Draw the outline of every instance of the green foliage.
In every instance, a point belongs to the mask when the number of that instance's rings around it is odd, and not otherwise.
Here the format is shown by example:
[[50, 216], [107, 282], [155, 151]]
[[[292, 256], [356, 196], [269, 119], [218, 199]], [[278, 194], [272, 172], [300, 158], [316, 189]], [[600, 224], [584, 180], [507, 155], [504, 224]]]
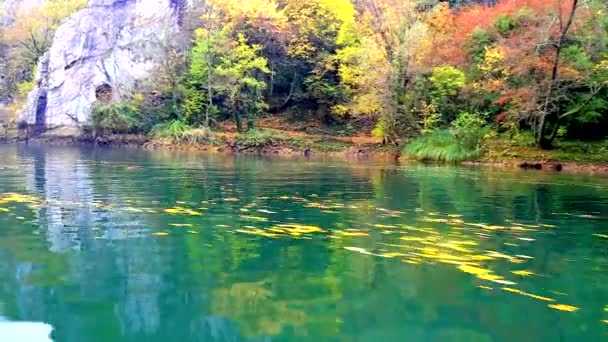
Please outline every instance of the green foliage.
[[494, 25], [494, 26], [498, 32], [501, 36], [506, 37], [510, 35], [518, 26], [517, 22], [514, 18], [509, 15], [503, 14], [498, 17]]
[[153, 136], [155, 141], [165, 144], [184, 144], [182, 143], [193, 145], [217, 145], [219, 141], [209, 128], [194, 128], [183, 121], [179, 120], [174, 120], [169, 122], [157, 125], [152, 129], [151, 133]]
[[426, 134], [430, 133], [439, 128], [442, 122], [441, 114], [437, 112], [436, 106], [432, 103], [428, 104], [424, 101], [421, 103], [420, 114], [422, 118], [421, 125], [422, 128], [421, 131], [422, 134]]
[[420, 160], [443, 162], [458, 162], [475, 159], [479, 155], [482, 141], [485, 135], [489, 132], [489, 128], [483, 125], [486, 123], [477, 115], [469, 113], [461, 113], [453, 123], [450, 129], [435, 130], [429, 133], [416, 138], [407, 145], [404, 152], [407, 156]]
[[244, 133], [238, 134], [235, 138], [235, 143], [240, 146], [247, 147], [264, 147], [275, 144], [281, 138], [274, 133], [274, 132], [266, 130], [253, 129]]
[[458, 143], [462, 151], [465, 151], [467, 154], [476, 155], [480, 149], [483, 138], [488, 133], [489, 129], [485, 126], [485, 122], [479, 115], [463, 112], [452, 123], [452, 131], [455, 139]]
[[35, 88], [35, 82], [34, 80], [30, 80], [28, 81], [23, 81], [19, 83], [16, 85], [17, 91], [17, 95], [21, 98], [25, 98], [28, 94], [30, 92]]
[[134, 133], [141, 132], [141, 117], [136, 107], [130, 104], [122, 102], [106, 105], [98, 104], [93, 107], [91, 119], [92, 121], [92, 128], [95, 134], [96, 135]]
[[151, 134], [156, 138], [164, 139], [168, 138], [173, 140], [178, 141], [182, 140], [185, 136], [186, 132], [193, 128], [183, 121], [179, 120], [173, 120], [166, 123], [159, 124], [153, 127]]
[[446, 65], [434, 69], [430, 80], [433, 86], [432, 95], [436, 98], [443, 98], [457, 95], [465, 84], [465, 74], [460, 70], [452, 66]]
[[490, 46], [494, 42], [494, 38], [485, 30], [478, 27], [472, 32], [466, 45], [466, 49], [471, 57], [471, 60], [475, 63], [480, 63], [484, 60], [485, 56], [486, 47]]

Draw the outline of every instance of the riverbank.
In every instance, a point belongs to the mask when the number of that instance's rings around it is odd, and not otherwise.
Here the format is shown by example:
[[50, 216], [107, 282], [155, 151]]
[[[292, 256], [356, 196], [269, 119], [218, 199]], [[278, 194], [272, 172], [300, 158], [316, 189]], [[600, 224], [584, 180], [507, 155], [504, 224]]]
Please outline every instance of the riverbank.
[[[165, 150], [203, 152], [233, 154], [251, 154], [293, 156], [326, 156], [351, 159], [368, 159], [386, 161], [417, 162], [401, 153], [401, 149], [393, 145], [384, 145], [377, 139], [367, 136], [333, 136], [326, 134], [311, 134], [274, 128], [259, 130], [244, 134], [237, 134], [232, 131], [215, 132], [211, 133], [201, 130], [194, 130], [180, 136], [164, 137], [136, 134], [116, 134], [99, 136], [83, 133], [76, 134], [75, 130], [63, 128], [47, 132], [37, 137], [28, 139], [15, 135], [0, 142], [57, 145], [92, 145], [110, 147], [130, 147], [149, 150]], [[484, 142], [479, 157], [474, 160], [462, 162], [464, 166], [486, 167], [508, 169], [519, 169], [536, 171], [597, 174], [608, 174], [608, 144], [601, 143], [565, 142], [553, 150], [540, 150], [528, 142], [515, 139], [499, 138]]]

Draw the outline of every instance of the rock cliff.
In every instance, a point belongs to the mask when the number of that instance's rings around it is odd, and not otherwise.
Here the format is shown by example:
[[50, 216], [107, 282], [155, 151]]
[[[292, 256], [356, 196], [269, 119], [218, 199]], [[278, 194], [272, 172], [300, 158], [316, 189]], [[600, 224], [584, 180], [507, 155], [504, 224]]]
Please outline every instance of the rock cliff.
[[41, 130], [63, 126], [79, 127], [89, 121], [92, 106], [96, 102], [99, 89], [111, 90], [112, 97], [116, 99], [127, 94], [141, 81], [147, 78], [163, 58], [164, 52], [161, 48], [161, 41], [169, 39], [178, 32], [180, 19], [186, 6], [186, 0], [90, 0], [87, 7], [71, 16], [56, 31], [52, 46], [40, 61], [36, 78], [36, 88], [29, 94], [27, 105], [19, 116], [19, 122], [34, 125]]

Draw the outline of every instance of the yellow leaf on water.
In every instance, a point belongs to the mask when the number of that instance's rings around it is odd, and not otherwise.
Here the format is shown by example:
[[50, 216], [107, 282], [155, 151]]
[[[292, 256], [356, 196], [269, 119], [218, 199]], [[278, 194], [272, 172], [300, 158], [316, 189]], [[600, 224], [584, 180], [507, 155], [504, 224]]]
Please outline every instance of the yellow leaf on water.
[[419, 264], [420, 262], [416, 260], [410, 259], [406, 259], [402, 261], [409, 264]]
[[604, 238], [608, 238], [608, 235], [604, 234], [593, 234], [593, 236]]
[[267, 222], [268, 220], [268, 218], [264, 217], [248, 215], [241, 215], [241, 218], [245, 219], [245, 220], [261, 222]]
[[10, 210], [6, 208], [0, 208], [0, 212], [9, 212]]
[[240, 200], [237, 198], [232, 197], [230, 198], [225, 198], [224, 201], [229, 202], [237, 202]]
[[374, 227], [381, 228], [397, 228], [397, 226], [393, 225], [376, 224], [374, 224]]
[[525, 277], [528, 276], [536, 275], [536, 274], [530, 271], [524, 270], [519, 270], [517, 271], [511, 271], [511, 273]]
[[573, 306], [562, 304], [549, 304], [548, 307], [557, 310], [569, 312], [575, 312], [579, 310], [580, 310], [580, 308]]
[[502, 289], [506, 291], [518, 294], [536, 299], [550, 302], [554, 302], [555, 300], [551, 298], [541, 296], [525, 292], [517, 289], [504, 287]]
[[193, 234], [199, 234], [199, 232], [191, 230], [188, 230], [188, 233]]
[[201, 216], [202, 214], [196, 211], [186, 208], [180, 207], [176, 207], [174, 208], [164, 209], [164, 212], [169, 214], [176, 215], [181, 214], [195, 216]]
[[170, 234], [167, 232], [154, 232], [156, 233], [152, 233], [152, 235], [157, 236], [167, 236]]
[[363, 254], [372, 255], [372, 254], [373, 253], [369, 252], [363, 248], [355, 247], [344, 247], [344, 249], [354, 252], [355, 252]]
[[336, 231], [336, 233], [343, 236], [352, 237], [365, 237], [369, 236], [369, 233], [362, 231]]
[[235, 230], [240, 233], [252, 235], [256, 235], [263, 236], [269, 238], [276, 238], [280, 236], [277, 234], [267, 232], [261, 229], [259, 229], [255, 228], [257, 229], [241, 230]]
[[180, 224], [172, 223], [174, 224], [169, 224], [170, 226], [177, 227], [192, 227], [192, 224]]
[[458, 268], [463, 272], [475, 275], [482, 275], [491, 274], [492, 272], [493, 271], [482, 268], [477, 267], [468, 265], [460, 265]]
[[406, 254], [400, 253], [393, 252], [389, 253], [386, 253], [380, 254], [377, 256], [388, 258], [393, 258], [397, 257], [406, 256]]
[[481, 274], [477, 275], [477, 278], [484, 280], [492, 281], [494, 282], [499, 281], [503, 279], [503, 277], [493, 274]]
[[489, 290], [493, 290], [493, 288], [488, 286], [480, 285], [477, 286], [477, 287], [482, 289]]
[[492, 281], [499, 284], [512, 286], [513, 285], [517, 285], [515, 284], [517, 283], [502, 279], [501, 279], [492, 280]]
[[608, 325], [608, 320], [602, 320], [603, 323], [607, 323]]

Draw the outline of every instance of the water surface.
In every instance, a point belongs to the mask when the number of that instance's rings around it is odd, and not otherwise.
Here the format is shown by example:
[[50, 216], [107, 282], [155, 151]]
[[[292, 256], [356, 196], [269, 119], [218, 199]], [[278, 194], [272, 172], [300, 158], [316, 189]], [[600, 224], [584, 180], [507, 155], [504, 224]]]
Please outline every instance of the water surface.
[[14, 322], [42, 322], [53, 326], [53, 341], [572, 341], [600, 341], [608, 337], [608, 258], [608, 178], [443, 167], [380, 165], [375, 163], [198, 155], [120, 150], [0, 146], [0, 316]]

